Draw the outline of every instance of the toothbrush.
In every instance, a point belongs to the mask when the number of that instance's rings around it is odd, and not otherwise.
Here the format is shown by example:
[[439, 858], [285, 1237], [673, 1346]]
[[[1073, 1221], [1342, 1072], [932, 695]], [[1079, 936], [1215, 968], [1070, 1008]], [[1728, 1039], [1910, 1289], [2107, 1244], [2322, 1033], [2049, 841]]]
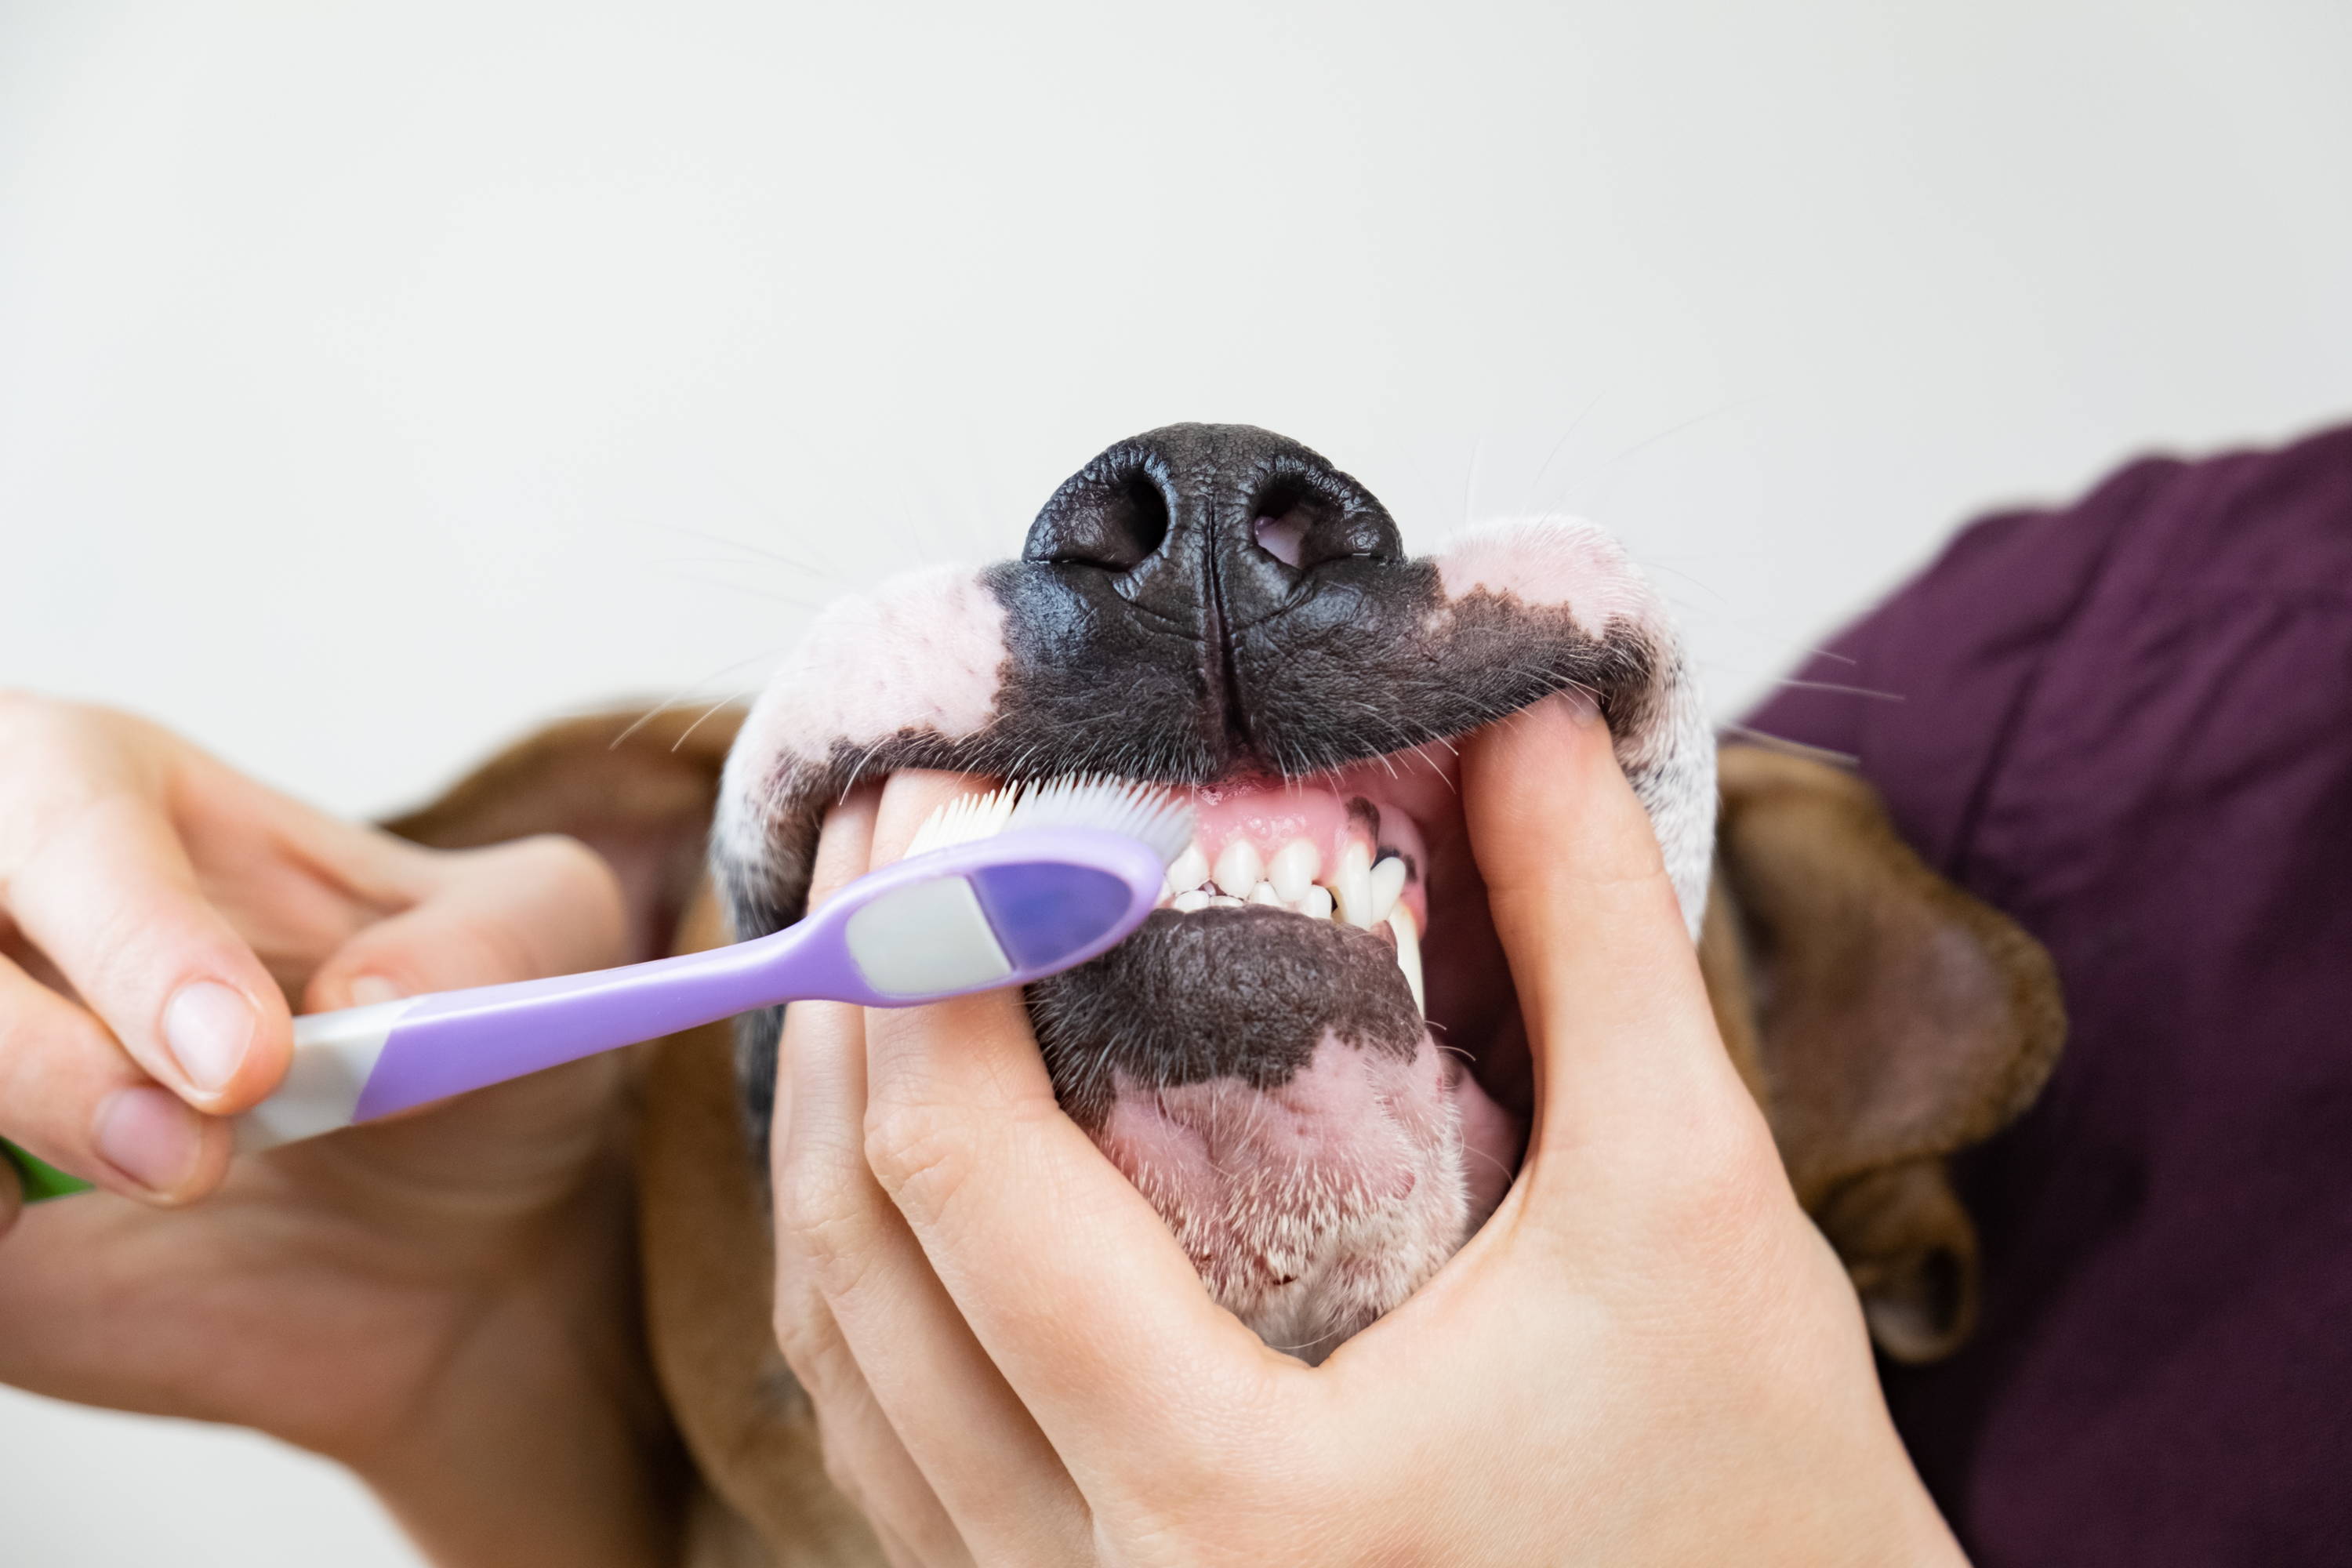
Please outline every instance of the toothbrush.
[[[919, 828], [905, 858], [854, 880], [802, 921], [770, 935], [717, 949], [574, 975], [437, 993], [295, 1018], [293, 1059], [278, 1089], [236, 1120], [239, 1152], [273, 1147], [779, 1002], [824, 999], [897, 1008], [1025, 983], [1070, 968], [1113, 947], [1139, 925], [1161, 897], [1165, 869], [1192, 839], [1191, 806], [1156, 788], [1108, 778], [1069, 777], [965, 796], [937, 810]], [[0, 1142], [25, 1170], [26, 1200], [57, 1195], [63, 1176]]]

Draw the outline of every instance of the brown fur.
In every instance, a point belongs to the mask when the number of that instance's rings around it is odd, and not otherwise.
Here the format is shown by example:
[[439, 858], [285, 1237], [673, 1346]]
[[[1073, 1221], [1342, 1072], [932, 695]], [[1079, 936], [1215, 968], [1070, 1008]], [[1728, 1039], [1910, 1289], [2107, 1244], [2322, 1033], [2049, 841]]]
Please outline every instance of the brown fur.
[[[1797, 1196], [1846, 1262], [1881, 1350], [1904, 1362], [1937, 1360], [1964, 1342], [1974, 1321], [1978, 1264], [1975, 1233], [1946, 1175], [1946, 1156], [1994, 1132], [2029, 1104], [2056, 1058], [2064, 1026], [2054, 971], [2039, 945], [2006, 919], [1937, 877], [1900, 842], [1867, 784], [1822, 763], [1749, 747], [1725, 748], [1718, 767], [1723, 797], [1714, 889], [1699, 953], [1727, 1048], [1769, 1118]], [[640, 1083], [639, 1215], [648, 1345], [671, 1411], [709, 1489], [692, 1510], [690, 1556], [698, 1563], [862, 1565], [883, 1560], [863, 1521], [824, 1478], [814, 1410], [783, 1365], [771, 1329], [772, 1237], [743, 1135], [726, 1029], [713, 1026], [652, 1047]], [[702, 838], [738, 713], [691, 724], [671, 714], [634, 729], [635, 713], [605, 714], [554, 727], [499, 755], [434, 805], [391, 826], [419, 840], [455, 847], [547, 831], [571, 832], [612, 858], [631, 891], [646, 951], [688, 951], [723, 940], [714, 903], [699, 888]]]
[[1978, 1278], [1975, 1232], [1945, 1176], [1944, 1156], [1988, 1137], [2026, 1108], [2053, 1068], [2065, 1031], [2056, 973], [2042, 947], [2007, 919], [1935, 874], [1898, 837], [1867, 784], [1818, 762], [1753, 747], [1726, 747], [1720, 754], [1717, 874], [1701, 956], [1719, 1024], [1749, 1087], [1766, 1110], [1796, 1194], [1848, 1265], [1880, 1349], [1899, 1361], [1926, 1363], [1951, 1353], [1973, 1329]]

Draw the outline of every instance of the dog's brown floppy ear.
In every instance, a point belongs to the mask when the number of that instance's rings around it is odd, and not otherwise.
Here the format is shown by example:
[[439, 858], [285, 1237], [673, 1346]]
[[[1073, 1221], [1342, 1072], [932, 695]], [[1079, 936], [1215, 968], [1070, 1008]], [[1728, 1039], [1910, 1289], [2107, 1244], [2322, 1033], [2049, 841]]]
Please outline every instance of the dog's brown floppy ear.
[[618, 872], [627, 895], [640, 957], [665, 954], [702, 873], [706, 838], [726, 754], [743, 715], [731, 708], [711, 712], [623, 710], [561, 721], [518, 742], [475, 769], [434, 803], [384, 823], [394, 833], [437, 847], [469, 847], [541, 833], [570, 834], [597, 849]]
[[1946, 1178], [1945, 1155], [1988, 1137], [2027, 1107], [2047, 1076], [2063, 1041], [2063, 1019], [2055, 972], [2044, 950], [2014, 923], [1935, 874], [1899, 840], [1869, 786], [1829, 765], [1758, 748], [1725, 747], [1718, 765], [1723, 796], [1715, 884], [1701, 956], [1726, 1041], [1767, 1113], [1798, 1197], [1845, 1260], [1881, 1350], [1902, 1362], [1933, 1361], [1958, 1347], [1973, 1327], [1978, 1268], [1975, 1231]]

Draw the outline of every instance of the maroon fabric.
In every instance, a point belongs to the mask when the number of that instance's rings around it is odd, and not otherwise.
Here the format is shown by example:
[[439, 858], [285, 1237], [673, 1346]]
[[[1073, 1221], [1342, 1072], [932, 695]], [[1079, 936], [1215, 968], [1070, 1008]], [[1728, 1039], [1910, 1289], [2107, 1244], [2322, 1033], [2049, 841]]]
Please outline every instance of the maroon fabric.
[[2055, 955], [2072, 1016], [2069, 1046], [2041, 1101], [2013, 1129], [1960, 1162], [1961, 1186], [1985, 1241], [1985, 1311], [1978, 1338], [1952, 1361], [1928, 1370], [1884, 1369], [1893, 1411], [1929, 1485], [1980, 1566], [2352, 1563], [2352, 427], [2274, 451], [2133, 464], [2067, 510], [2002, 514], [1972, 526], [1926, 572], [1839, 638], [1751, 727], [1853, 756], [1930, 862], [2031, 929]]

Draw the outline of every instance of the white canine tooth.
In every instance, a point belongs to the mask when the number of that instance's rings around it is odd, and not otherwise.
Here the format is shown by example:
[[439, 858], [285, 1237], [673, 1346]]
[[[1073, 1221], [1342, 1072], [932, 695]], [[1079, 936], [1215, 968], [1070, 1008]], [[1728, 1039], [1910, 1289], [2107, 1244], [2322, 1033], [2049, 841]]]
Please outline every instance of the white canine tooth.
[[1350, 925], [1368, 930], [1376, 923], [1371, 910], [1370, 851], [1360, 844], [1351, 843], [1343, 850], [1338, 872], [1330, 884], [1339, 917]]
[[1305, 899], [1322, 869], [1322, 857], [1317, 846], [1306, 837], [1291, 840], [1276, 853], [1266, 874], [1277, 893], [1285, 902], [1296, 905]]
[[1228, 895], [1219, 894], [1208, 898], [1206, 906], [1210, 908], [1229, 909], [1244, 907], [1244, 900]]
[[1171, 906], [1180, 913], [1192, 913], [1209, 906], [1211, 895], [1197, 887], [1178, 894]]
[[1281, 907], [1286, 903], [1270, 881], [1261, 880], [1252, 889], [1246, 901], [1251, 904]]
[[1297, 903], [1297, 911], [1313, 919], [1328, 920], [1333, 916], [1334, 902], [1330, 890], [1318, 885], [1310, 887]]
[[1409, 908], [1399, 904], [1386, 919], [1396, 942], [1396, 961], [1407, 982], [1417, 1009], [1426, 1017], [1426, 1007], [1419, 937], [1416, 922]]
[[1406, 868], [1402, 858], [1391, 856], [1376, 862], [1370, 869], [1371, 924], [1386, 920], [1396, 907], [1405, 883]]
[[1196, 843], [1188, 847], [1169, 868], [1166, 876], [1169, 886], [1180, 894], [1198, 888], [1209, 879], [1209, 865], [1204, 853]]
[[1264, 877], [1265, 869], [1262, 857], [1255, 843], [1244, 835], [1232, 839], [1220, 854], [1215, 863], [1213, 877], [1221, 892], [1237, 898], [1245, 896]]

